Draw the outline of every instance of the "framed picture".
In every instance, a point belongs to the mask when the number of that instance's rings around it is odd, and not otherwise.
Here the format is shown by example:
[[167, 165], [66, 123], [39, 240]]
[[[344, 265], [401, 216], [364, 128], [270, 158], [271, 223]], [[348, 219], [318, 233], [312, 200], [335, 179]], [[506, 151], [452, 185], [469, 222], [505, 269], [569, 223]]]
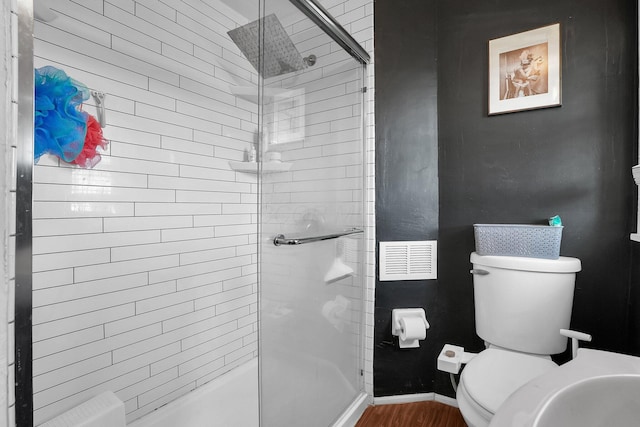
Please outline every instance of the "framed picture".
[[561, 72], [560, 39], [560, 24], [554, 24], [548, 26], [496, 39], [489, 41], [489, 64], [488, 113], [492, 115], [561, 105]]

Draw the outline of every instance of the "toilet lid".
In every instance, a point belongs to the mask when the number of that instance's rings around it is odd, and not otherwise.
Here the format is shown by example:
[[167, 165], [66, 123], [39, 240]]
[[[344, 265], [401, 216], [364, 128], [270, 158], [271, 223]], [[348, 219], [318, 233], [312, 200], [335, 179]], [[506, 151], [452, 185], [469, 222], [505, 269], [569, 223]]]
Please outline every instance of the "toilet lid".
[[488, 411], [494, 414], [502, 403], [517, 389], [534, 378], [557, 366], [553, 361], [541, 357], [499, 349], [491, 348], [481, 352], [468, 363], [463, 370], [461, 378], [468, 393], [476, 402]]

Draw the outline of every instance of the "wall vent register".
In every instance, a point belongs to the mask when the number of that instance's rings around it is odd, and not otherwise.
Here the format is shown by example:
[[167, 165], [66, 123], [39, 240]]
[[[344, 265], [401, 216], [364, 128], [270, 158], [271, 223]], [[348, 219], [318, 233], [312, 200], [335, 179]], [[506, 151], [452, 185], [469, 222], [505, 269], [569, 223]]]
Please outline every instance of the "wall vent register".
[[437, 241], [409, 241], [387, 242], [380, 242], [379, 269], [380, 281], [424, 280], [437, 278]]

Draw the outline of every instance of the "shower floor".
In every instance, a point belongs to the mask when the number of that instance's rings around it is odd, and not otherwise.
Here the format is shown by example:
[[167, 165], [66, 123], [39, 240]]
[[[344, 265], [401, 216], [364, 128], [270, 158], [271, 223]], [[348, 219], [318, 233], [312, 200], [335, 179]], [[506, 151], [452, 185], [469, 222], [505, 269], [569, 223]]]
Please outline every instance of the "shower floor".
[[128, 427], [199, 427], [203, 426], [212, 427], [258, 427], [259, 423], [258, 406], [258, 367], [257, 358], [250, 361], [171, 403], [128, 425]]
[[[258, 359], [255, 358], [167, 405], [129, 424], [128, 427], [259, 427]], [[326, 407], [340, 407], [339, 402], [346, 402], [358, 394], [341, 375], [339, 371], [326, 362], [318, 363], [315, 370], [295, 363], [295, 358], [282, 358], [267, 364], [272, 368], [274, 363], [279, 367], [286, 366], [287, 369], [276, 369], [273, 374], [290, 373], [285, 377], [279, 377], [279, 381], [271, 380], [272, 384], [278, 384], [278, 390], [274, 390], [266, 396], [265, 423], [271, 425], [279, 424], [285, 426], [299, 425], [301, 419], [307, 419], [305, 425], [325, 427], [331, 421], [321, 421], [327, 418]], [[331, 393], [323, 393], [315, 398], [314, 403], [304, 405], [304, 399], [299, 401], [299, 396], [309, 396], [305, 390], [312, 381], [323, 390], [342, 381], [342, 392], [334, 388]], [[331, 379], [324, 388], [321, 384]], [[287, 395], [291, 400], [284, 401]], [[280, 394], [283, 389], [286, 393]]]

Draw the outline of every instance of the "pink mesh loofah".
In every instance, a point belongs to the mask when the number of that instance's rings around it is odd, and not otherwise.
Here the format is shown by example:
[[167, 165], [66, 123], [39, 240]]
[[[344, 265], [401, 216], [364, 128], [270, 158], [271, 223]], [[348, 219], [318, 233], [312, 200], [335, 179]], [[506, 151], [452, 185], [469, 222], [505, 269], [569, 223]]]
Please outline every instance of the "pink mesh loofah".
[[92, 115], [88, 115], [87, 130], [83, 148], [77, 157], [71, 162], [85, 168], [92, 168], [101, 161], [101, 157], [97, 150], [98, 147], [106, 149], [108, 142], [103, 136], [102, 129], [99, 123]]

